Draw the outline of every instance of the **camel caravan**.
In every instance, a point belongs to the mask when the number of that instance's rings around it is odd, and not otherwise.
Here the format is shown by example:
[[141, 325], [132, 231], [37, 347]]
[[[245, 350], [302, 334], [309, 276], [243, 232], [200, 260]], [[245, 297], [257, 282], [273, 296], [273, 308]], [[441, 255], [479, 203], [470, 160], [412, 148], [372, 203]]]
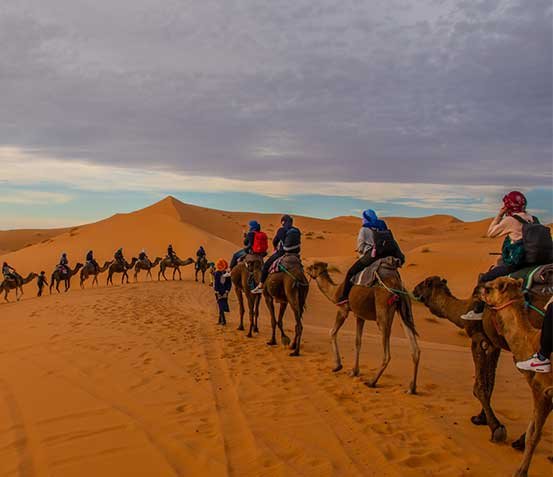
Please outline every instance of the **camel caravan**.
[[[289, 215], [284, 215], [272, 242], [273, 251], [269, 256], [269, 240], [258, 221], [252, 219], [243, 238], [243, 247], [234, 254], [228, 264], [223, 258], [210, 263], [202, 246], [197, 252], [195, 258], [180, 259], [170, 244], [164, 258], [149, 259], [144, 250], [129, 262], [124, 258], [122, 249], [117, 250], [113, 259], [100, 267], [89, 250], [85, 265], [78, 263], [71, 269], [65, 253], [51, 276], [50, 292], [64, 282], [65, 292], [70, 289], [71, 277], [80, 271], [81, 288], [89, 277], [93, 277], [92, 286], [98, 285], [98, 275], [108, 271], [107, 285], [113, 284], [113, 274], [121, 273], [121, 283], [129, 283], [128, 272], [133, 269], [135, 283], [140, 271], [146, 271], [146, 277], [152, 279], [151, 270], [159, 265], [158, 280], [166, 279], [166, 269], [173, 269], [172, 277], [182, 279], [180, 268], [195, 263], [195, 281], [201, 276], [203, 284], [208, 271], [219, 313], [217, 324], [225, 326], [229, 295], [233, 287], [238, 304], [238, 330], [245, 330], [244, 316], [248, 310], [247, 338], [259, 332], [260, 305], [263, 298], [271, 319], [271, 335], [267, 345], [277, 345], [277, 327], [282, 345], [290, 349], [290, 356], [300, 356], [303, 331], [303, 318], [312, 279], [336, 312], [335, 322], [329, 334], [334, 357], [333, 373], [343, 370], [337, 335], [350, 314], [356, 318], [355, 355], [351, 376], [360, 376], [360, 355], [365, 321], [376, 321], [382, 340], [383, 355], [378, 371], [364, 383], [369, 387], [375, 387], [391, 361], [390, 340], [393, 321], [397, 313], [409, 346], [413, 365], [412, 376], [406, 392], [416, 395], [420, 352], [411, 301], [419, 302], [439, 318], [446, 319], [465, 332], [470, 340], [475, 373], [473, 393], [480, 403], [480, 411], [470, 419], [475, 426], [489, 426], [492, 442], [506, 442], [507, 432], [492, 408], [491, 401], [499, 357], [502, 351], [511, 352], [517, 369], [523, 374], [532, 392], [534, 411], [526, 432], [512, 443], [513, 448], [524, 452], [520, 466], [514, 475], [520, 477], [526, 476], [546, 420], [553, 407], [553, 376], [551, 372], [553, 293], [553, 244], [550, 230], [526, 211], [527, 200], [521, 192], [513, 191], [504, 197], [501, 209], [489, 226], [488, 238], [504, 237], [501, 258], [495, 266], [476, 277], [474, 290], [470, 297], [461, 300], [452, 294], [444, 277], [432, 276], [420, 281], [411, 292], [405, 285], [400, 273], [405, 257], [387, 224], [371, 209], [364, 211], [357, 241], [358, 257], [341, 282], [336, 282], [331, 275], [337, 268], [319, 260], [304, 267], [301, 257], [301, 233]], [[23, 285], [38, 277], [33, 273], [23, 279], [8, 263], [3, 264], [4, 281], [0, 285], [7, 301], [9, 290], [15, 290], [18, 301], [23, 294]], [[293, 340], [286, 334], [283, 321], [288, 307], [293, 311], [295, 323]], [[39, 277], [39, 295], [47, 282], [42, 271]]]

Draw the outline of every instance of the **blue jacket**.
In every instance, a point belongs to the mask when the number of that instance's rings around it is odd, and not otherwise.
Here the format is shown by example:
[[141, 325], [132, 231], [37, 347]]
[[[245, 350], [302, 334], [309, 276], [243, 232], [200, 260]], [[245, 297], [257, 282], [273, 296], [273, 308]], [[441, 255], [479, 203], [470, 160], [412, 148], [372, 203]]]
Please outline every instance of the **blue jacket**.
[[214, 274], [214, 289], [218, 294], [223, 295], [231, 290], [232, 282], [229, 277], [223, 277], [225, 271], [216, 271]]

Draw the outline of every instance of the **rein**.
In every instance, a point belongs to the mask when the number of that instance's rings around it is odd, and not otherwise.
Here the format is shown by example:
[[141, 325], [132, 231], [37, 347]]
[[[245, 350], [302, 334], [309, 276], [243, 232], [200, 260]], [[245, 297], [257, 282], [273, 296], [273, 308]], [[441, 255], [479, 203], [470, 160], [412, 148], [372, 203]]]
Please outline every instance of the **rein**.
[[381, 287], [382, 287], [392, 294], [398, 294], [405, 295], [412, 299], [416, 301], [421, 301], [421, 300], [410, 292], [408, 291], [395, 289], [387, 286], [383, 281], [378, 272], [375, 272], [375, 275]]
[[518, 299], [513, 299], [501, 305], [497, 306], [491, 306], [492, 309], [496, 311], [499, 311], [506, 308], [520, 300]]

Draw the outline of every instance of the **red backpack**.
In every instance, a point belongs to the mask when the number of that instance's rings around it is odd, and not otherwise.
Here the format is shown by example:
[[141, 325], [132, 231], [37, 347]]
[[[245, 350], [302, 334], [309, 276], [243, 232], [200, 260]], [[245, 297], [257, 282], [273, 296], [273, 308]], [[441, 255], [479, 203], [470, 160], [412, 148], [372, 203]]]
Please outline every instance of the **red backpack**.
[[259, 231], [260, 232], [255, 232], [252, 248], [252, 252], [256, 254], [265, 254], [268, 249], [268, 239], [267, 235], [263, 232]]

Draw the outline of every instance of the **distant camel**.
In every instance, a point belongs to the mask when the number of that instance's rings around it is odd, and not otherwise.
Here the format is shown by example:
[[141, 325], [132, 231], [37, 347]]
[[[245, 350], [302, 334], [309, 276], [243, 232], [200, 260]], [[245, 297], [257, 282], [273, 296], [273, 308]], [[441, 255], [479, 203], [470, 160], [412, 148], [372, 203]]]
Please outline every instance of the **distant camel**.
[[63, 281], [65, 286], [65, 292], [67, 292], [70, 288], [71, 277], [75, 275], [84, 265], [81, 263], [77, 263], [74, 269], [69, 271], [69, 273], [62, 274], [61, 270], [57, 266], [52, 274], [50, 284], [49, 291], [51, 295], [52, 289], [55, 281], [55, 287], [57, 292], [60, 293], [59, 286], [60, 282]]
[[[494, 326], [494, 322], [496, 313], [487, 306], [482, 321], [467, 321], [460, 319], [461, 315], [474, 308], [475, 302], [479, 297], [474, 295], [465, 300], [456, 298], [451, 292], [446, 280], [434, 275], [427, 278], [416, 286], [413, 293], [435, 316], [446, 319], [458, 327], [464, 329], [471, 341], [472, 357], [475, 369], [475, 379], [473, 387], [473, 395], [479, 400], [482, 407], [478, 415], [472, 416], [471, 421], [474, 425], [488, 425], [490, 429], [492, 442], [504, 442], [507, 438], [507, 433], [505, 428], [494, 413], [491, 403], [491, 399], [495, 383], [496, 370], [502, 349], [509, 352], [509, 347], [503, 337], [499, 336]], [[533, 327], [541, 327], [542, 319], [536, 312], [531, 312], [528, 316]], [[534, 306], [542, 308], [548, 299], [538, 295], [533, 295]], [[525, 434], [513, 442], [512, 446], [516, 449], [523, 450]]]
[[122, 273], [122, 277], [121, 282], [123, 284], [126, 278], [126, 283], [129, 283], [128, 270], [132, 269], [137, 261], [137, 257], [133, 257], [130, 263], [125, 260], [123, 264], [119, 260], [114, 260], [110, 265], [108, 271], [108, 276], [106, 284], [109, 285], [113, 285], [113, 275], [116, 273]]
[[106, 271], [113, 261], [106, 261], [102, 267], [96, 268], [92, 263], [88, 262], [82, 267], [80, 274], [80, 284], [81, 288], [84, 288], [84, 283], [88, 278], [89, 276], [93, 276], [92, 287], [96, 284], [97, 286], [99, 285], [98, 280], [98, 275]]
[[[289, 356], [299, 356], [302, 332], [303, 331], [302, 318], [306, 302], [309, 289], [309, 284], [305, 275], [301, 267], [296, 267], [283, 272], [273, 273], [269, 275], [264, 285], [263, 292], [267, 306], [271, 315], [272, 335], [271, 340], [266, 344], [271, 345], [276, 345], [276, 329], [277, 325], [281, 334], [282, 343], [286, 345], [290, 344], [290, 340], [283, 330], [283, 319], [288, 303], [294, 312], [296, 322], [294, 339], [290, 347], [293, 351]], [[275, 301], [280, 304], [278, 322], [275, 316]]]
[[263, 262], [262, 258], [252, 255], [248, 255], [243, 261], [239, 263], [232, 269], [231, 278], [239, 304], [240, 322], [238, 330], [244, 330], [244, 325], [243, 320], [245, 312], [244, 301], [244, 294], [246, 297], [249, 311], [250, 321], [249, 331], [246, 337], [252, 337], [252, 332], [258, 332], [258, 322], [261, 294], [252, 294], [251, 291], [260, 281]]
[[[376, 321], [382, 336], [382, 343], [384, 350], [384, 357], [380, 368], [374, 377], [365, 383], [368, 387], [376, 387], [378, 381], [391, 360], [390, 351], [390, 337], [393, 320], [396, 312], [400, 313], [402, 327], [410, 346], [413, 363], [413, 377], [408, 390], [410, 394], [416, 394], [416, 388], [420, 351], [417, 341], [417, 336], [409, 298], [406, 294], [395, 294], [380, 286], [369, 287], [359, 286], [353, 286], [349, 296], [349, 306], [338, 308], [334, 326], [331, 331], [331, 339], [334, 350], [336, 366], [332, 371], [336, 372], [342, 369], [342, 364], [337, 342], [337, 333], [344, 323], [350, 311], [353, 311], [357, 321], [355, 364], [352, 371], [351, 376], [360, 376], [359, 361], [363, 329], [365, 321]], [[328, 264], [323, 262], [316, 262], [306, 269], [308, 275], [315, 279], [321, 291], [332, 303], [336, 303], [342, 292], [344, 284], [338, 285], [334, 283], [328, 272]], [[400, 290], [404, 289], [398, 273], [396, 277], [392, 276], [383, 278], [384, 284], [390, 289]]]
[[205, 283], [205, 274], [209, 267], [209, 263], [206, 257], [202, 257], [197, 260], [196, 264], [195, 275], [195, 280], [197, 283], [198, 279], [198, 275], [201, 271], [202, 277], [202, 283]]
[[137, 282], [138, 280], [138, 275], [141, 270], [147, 270], [147, 275], [145, 276], [152, 278], [151, 269], [158, 265], [162, 258], [157, 256], [153, 262], [148, 258], [142, 260], [138, 260], [134, 268], [134, 281]]
[[[30, 282], [39, 275], [35, 274], [37, 273], [31, 272], [25, 279], [17, 274], [15, 279], [6, 279], [0, 283], [0, 293], [4, 290], [4, 298], [6, 302], [9, 302], [8, 298], [8, 294], [10, 290], [15, 289], [16, 295], [16, 300], [19, 301], [23, 295], [23, 290], [22, 285], [26, 284]], [[18, 296], [18, 289], [20, 294]]]
[[[523, 361], [533, 354], [539, 349], [540, 337], [540, 330], [534, 329], [529, 322], [527, 309], [521, 287], [523, 280], [518, 280], [502, 277], [483, 285], [481, 289], [483, 298], [496, 312], [493, 324], [498, 334], [505, 339], [513, 354], [515, 361]], [[537, 445], [539, 443], [544, 425], [553, 408], [553, 376], [551, 372], [545, 373], [536, 373], [529, 371], [524, 371], [523, 373], [531, 389], [534, 407], [532, 417], [526, 432], [526, 445], [522, 461], [514, 477], [527, 477], [530, 464]]]
[[159, 281], [162, 275], [165, 280], [167, 280], [165, 273], [166, 268], [173, 268], [173, 280], [175, 279], [175, 275], [178, 271], [179, 276], [179, 280], [182, 280], [181, 272], [179, 267], [184, 266], [182, 267], [195, 263], [194, 259], [190, 258], [183, 260], [177, 257], [173, 260], [167, 257], [160, 261], [160, 268], [158, 272], [158, 279]]

